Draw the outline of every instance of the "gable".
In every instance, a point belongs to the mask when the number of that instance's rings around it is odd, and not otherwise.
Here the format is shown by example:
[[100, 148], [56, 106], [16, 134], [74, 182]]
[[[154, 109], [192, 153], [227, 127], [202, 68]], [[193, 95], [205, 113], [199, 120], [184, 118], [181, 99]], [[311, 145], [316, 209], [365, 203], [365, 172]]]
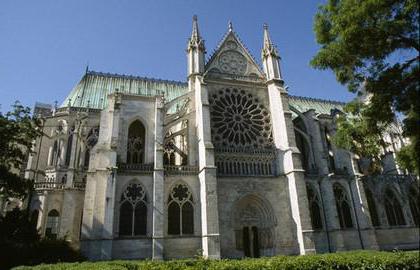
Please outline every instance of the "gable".
[[249, 80], [258, 81], [263, 80], [264, 76], [260, 68], [244, 45], [233, 31], [229, 30], [215, 52], [211, 57], [205, 67], [204, 77], [219, 78], [228, 78], [238, 80]]

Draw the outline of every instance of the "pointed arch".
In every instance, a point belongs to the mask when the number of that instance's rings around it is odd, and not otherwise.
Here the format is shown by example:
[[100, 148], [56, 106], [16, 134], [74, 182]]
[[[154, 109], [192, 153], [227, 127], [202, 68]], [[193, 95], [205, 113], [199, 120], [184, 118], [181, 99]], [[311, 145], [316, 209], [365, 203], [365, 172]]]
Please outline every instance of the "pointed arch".
[[145, 127], [141, 121], [137, 119], [132, 122], [129, 126], [128, 130], [127, 151], [127, 164], [139, 164], [144, 163], [145, 143]]
[[132, 181], [126, 186], [121, 195], [120, 200], [119, 223], [119, 236], [138, 236], [147, 234], [147, 208], [148, 198], [146, 190], [142, 184], [135, 181]]
[[380, 226], [380, 224], [377, 210], [375, 200], [371, 191], [368, 187], [365, 187], [365, 194], [369, 211], [372, 224], [375, 227]]
[[353, 228], [353, 223], [351, 210], [350, 203], [347, 193], [342, 185], [338, 183], [334, 183], [333, 188], [338, 215], [340, 226], [343, 229], [349, 228]]
[[318, 194], [317, 193], [315, 189], [311, 184], [307, 183], [306, 184], [307, 197], [308, 201], [309, 209], [311, 220], [312, 228], [315, 229], [322, 229], [323, 227], [323, 223], [321, 213], [322, 210], [321, 205]]
[[58, 211], [54, 209], [50, 211], [49, 211], [47, 216], [45, 233], [45, 237], [49, 239], [57, 239], [59, 232], [59, 223], [60, 215]]
[[169, 194], [167, 203], [168, 215], [168, 235], [189, 235], [194, 234], [194, 201], [193, 196], [191, 190], [187, 184], [183, 182], [178, 182], [171, 187]]
[[395, 226], [406, 225], [406, 222], [404, 216], [403, 210], [399, 201], [391, 187], [387, 187], [384, 194], [384, 202], [386, 215], [388, 220], [388, 224], [391, 226]]

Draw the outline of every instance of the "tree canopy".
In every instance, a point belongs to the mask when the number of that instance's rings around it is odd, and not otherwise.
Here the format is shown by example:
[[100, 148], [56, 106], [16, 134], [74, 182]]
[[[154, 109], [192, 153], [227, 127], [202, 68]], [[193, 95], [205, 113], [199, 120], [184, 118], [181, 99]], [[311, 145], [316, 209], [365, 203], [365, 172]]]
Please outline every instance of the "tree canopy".
[[9, 197], [21, 198], [27, 195], [27, 193], [31, 185], [31, 183], [21, 177], [20, 172], [22, 166], [27, 158], [27, 154], [31, 153], [34, 140], [41, 134], [38, 125], [38, 121], [32, 118], [30, 112], [30, 108], [22, 106], [18, 101], [13, 106], [13, 110], [4, 114], [0, 113], [0, 194]]
[[340, 145], [350, 150], [358, 150], [363, 154], [378, 154], [378, 136], [396, 120], [396, 114], [403, 115], [403, 123], [404, 135], [410, 138], [411, 143], [403, 152], [400, 164], [404, 166], [410, 164], [419, 172], [420, 162], [420, 89], [418, 81], [420, 77], [419, 58], [419, 2], [415, 0], [329, 0], [325, 5], [321, 5], [315, 17], [314, 29], [317, 41], [321, 47], [310, 63], [313, 67], [321, 69], [331, 69], [340, 83], [347, 86], [349, 91], [360, 94], [365, 92], [368, 98], [365, 102], [358, 104], [353, 103], [346, 108], [347, 112], [351, 113], [356, 117], [349, 121], [338, 121], [338, 134], [342, 137], [337, 140]]

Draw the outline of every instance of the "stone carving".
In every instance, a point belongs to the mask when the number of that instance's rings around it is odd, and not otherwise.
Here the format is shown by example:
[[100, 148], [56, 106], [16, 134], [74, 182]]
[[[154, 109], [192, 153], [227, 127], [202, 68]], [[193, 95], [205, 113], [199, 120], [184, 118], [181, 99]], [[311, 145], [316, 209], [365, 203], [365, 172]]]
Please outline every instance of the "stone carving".
[[[219, 66], [222, 71], [223, 72], [231, 74], [240, 75], [244, 75], [246, 71], [247, 67], [247, 61], [245, 57], [240, 53], [234, 50], [228, 50], [220, 54], [218, 61]], [[230, 46], [235, 46], [237, 45], [235, 43], [231, 41]], [[232, 45], [232, 43], [235, 44], [235, 45]]]
[[210, 101], [211, 105], [211, 119], [213, 140], [216, 146], [221, 147], [238, 148], [263, 148], [272, 145], [272, 136], [270, 115], [268, 110], [262, 105], [260, 101], [251, 94], [247, 93], [243, 90], [234, 88], [227, 88], [211, 95]]
[[121, 198], [121, 202], [127, 201], [131, 203], [134, 207], [138, 202], [142, 201], [146, 202], [146, 197], [145, 191], [141, 184], [138, 184], [132, 183], [128, 185], [126, 189], [122, 194]]

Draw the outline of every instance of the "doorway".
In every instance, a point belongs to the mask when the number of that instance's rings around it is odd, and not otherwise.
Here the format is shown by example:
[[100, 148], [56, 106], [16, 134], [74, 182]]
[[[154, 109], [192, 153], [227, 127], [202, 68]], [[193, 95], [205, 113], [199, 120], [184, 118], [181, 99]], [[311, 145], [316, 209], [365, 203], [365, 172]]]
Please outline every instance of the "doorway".
[[260, 246], [258, 234], [258, 228], [255, 226], [245, 226], [247, 227], [243, 227], [242, 232], [244, 256], [247, 257], [257, 258], [260, 257]]

